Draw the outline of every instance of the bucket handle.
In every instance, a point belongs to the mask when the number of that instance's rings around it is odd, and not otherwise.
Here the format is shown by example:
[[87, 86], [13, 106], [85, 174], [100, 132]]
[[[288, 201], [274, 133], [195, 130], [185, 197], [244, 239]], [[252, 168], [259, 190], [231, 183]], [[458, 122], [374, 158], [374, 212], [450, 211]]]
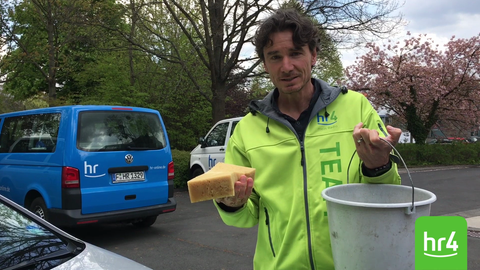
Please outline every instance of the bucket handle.
[[[380, 139], [392, 147], [392, 148], [397, 154], [399, 158], [402, 162], [406, 170], [411, 184], [412, 190], [412, 206], [406, 209], [406, 214], [411, 214], [415, 213], [414, 196], [414, 186], [412, 178], [408, 168], [404, 160], [399, 152], [391, 143], [384, 139], [380, 137]], [[350, 166], [353, 159], [357, 151], [355, 150], [349, 162], [347, 170], [347, 184], [349, 184], [349, 176]]]

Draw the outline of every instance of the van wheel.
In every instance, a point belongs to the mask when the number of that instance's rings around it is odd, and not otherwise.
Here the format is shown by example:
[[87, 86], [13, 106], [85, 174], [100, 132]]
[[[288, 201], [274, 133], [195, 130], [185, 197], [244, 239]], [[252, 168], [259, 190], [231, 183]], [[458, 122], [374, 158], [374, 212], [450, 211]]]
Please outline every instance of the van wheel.
[[204, 173], [202, 169], [199, 167], [197, 167], [192, 173], [192, 178], [194, 178]]
[[132, 222], [132, 225], [139, 228], [145, 228], [149, 227], [154, 224], [157, 218], [157, 216], [150, 216], [145, 218], [144, 218], [139, 221]]
[[29, 210], [38, 216], [45, 220], [47, 220], [49, 219], [46, 205], [42, 197], [36, 197], [32, 202], [29, 208]]

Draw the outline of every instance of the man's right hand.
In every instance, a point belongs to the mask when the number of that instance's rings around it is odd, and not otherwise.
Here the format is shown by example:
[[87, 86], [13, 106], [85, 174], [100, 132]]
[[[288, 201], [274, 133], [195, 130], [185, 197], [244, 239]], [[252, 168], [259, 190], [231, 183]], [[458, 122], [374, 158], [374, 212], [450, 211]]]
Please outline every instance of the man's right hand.
[[234, 185], [235, 192], [235, 196], [216, 199], [216, 203], [221, 203], [229, 207], [239, 208], [243, 206], [248, 200], [252, 192], [253, 188], [253, 178], [248, 177], [244, 175], [242, 175], [239, 180], [236, 181]]

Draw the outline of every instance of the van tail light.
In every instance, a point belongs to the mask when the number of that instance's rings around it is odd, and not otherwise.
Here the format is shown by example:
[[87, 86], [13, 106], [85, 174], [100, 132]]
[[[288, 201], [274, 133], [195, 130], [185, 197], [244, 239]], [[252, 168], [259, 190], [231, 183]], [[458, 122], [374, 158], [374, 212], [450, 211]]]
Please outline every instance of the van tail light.
[[174, 165], [173, 161], [169, 163], [168, 166], [168, 178], [166, 179], [170, 180], [173, 180], [174, 178]]
[[79, 170], [75, 168], [71, 167], [62, 167], [62, 188], [80, 188], [80, 177]]

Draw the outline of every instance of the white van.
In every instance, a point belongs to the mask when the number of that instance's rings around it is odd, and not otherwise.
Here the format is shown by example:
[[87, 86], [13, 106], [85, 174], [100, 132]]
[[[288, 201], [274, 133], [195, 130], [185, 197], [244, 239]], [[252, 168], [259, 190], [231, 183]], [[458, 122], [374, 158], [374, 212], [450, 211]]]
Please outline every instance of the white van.
[[190, 153], [190, 172], [192, 178], [202, 174], [209, 170], [218, 162], [224, 162], [228, 140], [233, 133], [236, 125], [243, 117], [236, 117], [222, 120], [216, 123], [210, 130], [205, 137], [201, 137], [199, 140], [199, 144]]

